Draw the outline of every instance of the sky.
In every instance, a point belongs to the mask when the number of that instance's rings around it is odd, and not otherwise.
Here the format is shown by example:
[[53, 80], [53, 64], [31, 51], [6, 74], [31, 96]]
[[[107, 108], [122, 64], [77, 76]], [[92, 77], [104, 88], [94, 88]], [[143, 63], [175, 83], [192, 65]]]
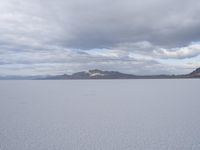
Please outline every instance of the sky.
[[0, 75], [52, 75], [68, 73], [69, 74], [79, 71], [94, 69], [111, 70], [140, 75], [165, 74], [176, 74], [189, 73], [200, 66], [200, 0], [83, 0], [1, 0], [0, 5]]

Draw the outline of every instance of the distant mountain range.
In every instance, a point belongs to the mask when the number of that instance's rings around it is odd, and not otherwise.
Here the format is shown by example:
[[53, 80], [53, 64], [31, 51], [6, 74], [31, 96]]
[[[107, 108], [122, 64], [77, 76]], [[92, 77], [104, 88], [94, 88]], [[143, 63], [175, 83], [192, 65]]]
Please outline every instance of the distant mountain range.
[[104, 71], [96, 69], [87, 71], [79, 72], [75, 73], [71, 75], [66, 74], [62, 75], [50, 76], [8, 76], [0, 77], [0, 80], [66, 80], [91, 79], [172, 79], [191, 78], [200, 78], [200, 68], [199, 68], [194, 71], [188, 74], [180, 75], [149, 75], [143, 76], [139, 75], [127, 74], [115, 71]]
[[104, 71], [96, 69], [87, 71], [79, 72], [75, 73], [71, 75], [64, 74], [64, 75], [51, 76], [43, 78], [41, 79], [52, 80], [61, 80], [78, 79], [166, 79], [191, 78], [200, 78], [200, 68], [197, 69], [191, 73], [183, 75], [148, 75], [144, 76], [129, 74], [125, 74], [120, 72], [112, 71]]

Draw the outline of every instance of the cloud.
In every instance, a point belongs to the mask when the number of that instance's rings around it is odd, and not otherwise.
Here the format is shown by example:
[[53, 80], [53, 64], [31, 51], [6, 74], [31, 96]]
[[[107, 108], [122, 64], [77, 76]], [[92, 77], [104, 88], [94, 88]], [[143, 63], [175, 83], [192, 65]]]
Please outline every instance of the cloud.
[[[200, 40], [200, 18], [198, 14], [200, 13], [200, 2], [196, 0], [161, 0], [118, 0], [114, 1], [108, 0], [42, 0], [2, 0], [0, 4], [0, 74], [56, 74], [72, 72], [94, 68], [109, 70], [118, 70], [123, 72], [141, 74], [154, 74], [158, 73], [173, 72], [168, 68], [179, 68], [178, 61], [182, 62], [182, 60], [187, 59], [184, 63], [185, 67], [179, 67], [184, 72], [188, 71], [188, 63], [192, 62], [190, 66], [190, 70], [197, 66], [199, 59], [196, 59], [200, 52], [198, 43], [192, 43]], [[173, 64], [169, 63], [172, 59], [178, 60]]]
[[170, 50], [162, 48], [161, 48], [157, 50], [154, 50], [154, 54], [159, 57], [161, 58], [168, 59], [182, 59], [195, 57], [199, 55], [200, 55], [200, 43], [192, 43], [194, 44], [190, 44], [189, 46], [178, 48], [168, 49]]
[[4, 33], [7, 40], [24, 43], [29, 39], [31, 43], [54, 42], [54, 44], [61, 44], [67, 47], [79, 48], [82, 49], [105, 48], [112, 47], [120, 43], [133, 43], [143, 41], [148, 41], [156, 45], [167, 47], [177, 47], [181, 45], [187, 44], [193, 41], [199, 40], [200, 36], [199, 32], [200, 19], [198, 14], [200, 13], [199, 7], [200, 2], [196, 0], [186, 1], [188, 0], [175, 0], [177, 1], [167, 0], [162, 1], [156, 0], [137, 0], [133, 1], [129, 0], [120, 1], [96, 0], [84, 0], [86, 1], [78, 0], [71, 1], [69, 0], [59, 0], [55, 1], [51, 0], [45, 0], [41, 1], [37, 0], [30, 0], [26, 1], [20, 0], [5, 0], [0, 4], [1, 12], [0, 18], [1, 22], [0, 31]]

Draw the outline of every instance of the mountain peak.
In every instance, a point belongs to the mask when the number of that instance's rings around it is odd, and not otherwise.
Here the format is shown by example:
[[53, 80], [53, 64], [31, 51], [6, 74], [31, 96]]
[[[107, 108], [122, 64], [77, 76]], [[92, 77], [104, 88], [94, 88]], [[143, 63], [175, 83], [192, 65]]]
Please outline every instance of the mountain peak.
[[191, 73], [190, 74], [190, 75], [195, 76], [200, 76], [200, 68], [197, 68], [196, 70]]
[[97, 69], [93, 69], [88, 71], [90, 73], [100, 73], [104, 72], [104, 71]]

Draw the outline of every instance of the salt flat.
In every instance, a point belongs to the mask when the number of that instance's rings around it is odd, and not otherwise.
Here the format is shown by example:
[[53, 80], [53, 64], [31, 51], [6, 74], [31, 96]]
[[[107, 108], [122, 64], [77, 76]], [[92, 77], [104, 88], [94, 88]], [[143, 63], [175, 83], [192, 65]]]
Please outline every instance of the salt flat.
[[57, 81], [0, 81], [0, 150], [200, 150], [200, 100], [199, 96], [200, 80], [180, 80], [79, 80]]

